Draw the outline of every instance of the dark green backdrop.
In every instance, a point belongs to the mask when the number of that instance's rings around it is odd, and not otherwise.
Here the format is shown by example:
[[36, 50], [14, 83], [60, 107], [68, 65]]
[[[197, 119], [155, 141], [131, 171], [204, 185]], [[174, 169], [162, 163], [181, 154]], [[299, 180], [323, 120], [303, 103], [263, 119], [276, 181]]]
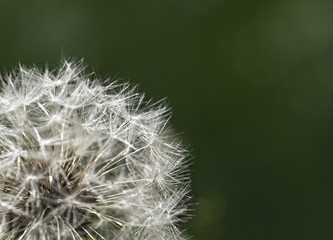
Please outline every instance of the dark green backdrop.
[[333, 130], [333, 1], [323, 0], [149, 0], [88, 1], [66, 0], [0, 0], [0, 63], [2, 70], [14, 68], [19, 61], [24, 64], [55, 67], [62, 56], [81, 58], [101, 77], [119, 77], [140, 85], [139, 90], [156, 100], [167, 97], [174, 112], [172, 123], [178, 131], [182, 132], [186, 143], [192, 145], [195, 162], [192, 166], [195, 209], [193, 221], [189, 222], [190, 232], [194, 240], [236, 240], [253, 239], [258, 240], [333, 239], [332, 148]]

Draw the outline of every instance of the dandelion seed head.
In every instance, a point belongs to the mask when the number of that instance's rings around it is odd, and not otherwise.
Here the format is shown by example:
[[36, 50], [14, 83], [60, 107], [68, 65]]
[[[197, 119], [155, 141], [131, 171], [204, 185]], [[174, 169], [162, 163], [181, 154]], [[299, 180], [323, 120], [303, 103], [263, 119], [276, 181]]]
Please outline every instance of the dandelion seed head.
[[181, 240], [186, 238], [181, 226], [188, 218], [189, 186], [190, 182], [187, 165], [188, 154], [177, 137], [173, 134], [169, 126], [170, 111], [164, 104], [145, 102], [143, 94], [139, 94], [127, 84], [112, 82], [108, 84], [95, 78], [92, 74], [85, 74], [82, 62], [63, 61], [58, 70], [50, 71], [20, 66], [17, 71], [2, 77], [2, 88], [0, 92], [0, 238], [29, 240], [112, 239], [116, 240], [131, 239], [160, 239]]

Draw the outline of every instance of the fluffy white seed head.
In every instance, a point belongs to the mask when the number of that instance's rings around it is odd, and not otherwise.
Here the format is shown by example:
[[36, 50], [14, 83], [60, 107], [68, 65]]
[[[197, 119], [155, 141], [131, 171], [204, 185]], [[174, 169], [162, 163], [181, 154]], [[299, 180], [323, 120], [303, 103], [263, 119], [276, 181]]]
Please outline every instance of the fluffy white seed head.
[[126, 84], [112, 83], [106, 86], [101, 81], [83, 73], [82, 63], [76, 63], [64, 61], [59, 70], [52, 71], [21, 67], [17, 71], [2, 78], [2, 86], [0, 95], [0, 239], [57, 240], [81, 239], [128, 240], [185, 239], [180, 226], [188, 217], [187, 211], [189, 184], [190, 180], [186, 166], [187, 153], [178, 139], [173, 135], [168, 126], [169, 111], [162, 103], [152, 104], [144, 101], [142, 94], [138, 94]]

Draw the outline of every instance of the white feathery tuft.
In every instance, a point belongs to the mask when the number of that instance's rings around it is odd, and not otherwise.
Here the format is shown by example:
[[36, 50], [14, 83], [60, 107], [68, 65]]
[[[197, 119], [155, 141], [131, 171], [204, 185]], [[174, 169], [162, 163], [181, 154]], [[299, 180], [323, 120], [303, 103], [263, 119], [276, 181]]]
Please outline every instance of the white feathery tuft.
[[0, 238], [10, 240], [68, 240], [73, 239], [130, 240], [181, 240], [186, 238], [181, 226], [189, 217], [188, 210], [190, 178], [187, 163], [188, 155], [178, 138], [174, 136], [168, 125], [170, 110], [161, 103], [152, 104], [144, 101], [143, 94], [139, 94], [127, 84], [112, 83], [105, 86], [101, 80], [94, 79], [92, 74], [86, 76], [81, 62], [64, 61], [58, 71], [42, 71], [36, 68], [19, 67], [18, 71], [1, 78], [2, 84], [0, 97]]

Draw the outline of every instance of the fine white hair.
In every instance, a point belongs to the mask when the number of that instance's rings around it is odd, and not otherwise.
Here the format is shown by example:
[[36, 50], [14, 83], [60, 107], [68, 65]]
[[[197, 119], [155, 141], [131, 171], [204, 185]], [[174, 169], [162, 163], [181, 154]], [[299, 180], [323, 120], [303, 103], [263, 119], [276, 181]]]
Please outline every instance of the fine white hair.
[[53, 240], [85, 239], [124, 240], [177, 240], [186, 239], [182, 225], [189, 217], [188, 210], [190, 181], [188, 167], [188, 152], [169, 126], [170, 111], [162, 102], [154, 103], [144, 100], [144, 95], [138, 93], [129, 85], [99, 80], [92, 74], [85, 74], [82, 62], [63, 61], [58, 70], [41, 70], [36, 67], [29, 68], [21, 66], [14, 72], [7, 74], [1, 78], [2, 85], [0, 95], [0, 239]]

